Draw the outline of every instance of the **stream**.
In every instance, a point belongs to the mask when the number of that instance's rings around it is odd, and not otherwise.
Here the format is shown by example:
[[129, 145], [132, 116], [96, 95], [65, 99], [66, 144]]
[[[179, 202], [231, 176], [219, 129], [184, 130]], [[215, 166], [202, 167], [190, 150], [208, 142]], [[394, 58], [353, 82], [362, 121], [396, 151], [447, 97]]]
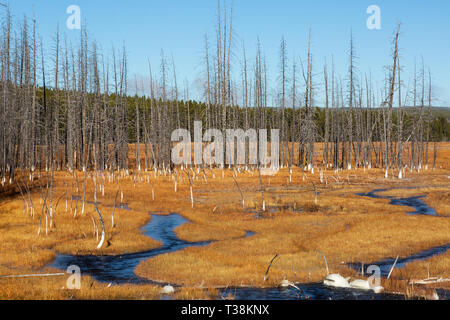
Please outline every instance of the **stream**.
[[[50, 266], [55, 268], [64, 270], [70, 265], [78, 265], [83, 274], [88, 274], [100, 282], [109, 282], [117, 284], [128, 283], [138, 284], [143, 283], [163, 284], [137, 276], [134, 271], [138, 264], [142, 261], [158, 255], [174, 252], [188, 247], [205, 246], [211, 243], [211, 241], [195, 242], [189, 242], [179, 239], [173, 230], [189, 221], [174, 212], [169, 215], [157, 215], [153, 214], [150, 222], [142, 228], [145, 235], [162, 242], [162, 246], [156, 249], [135, 253], [107, 256], [87, 255], [83, 256], [59, 254]], [[404, 299], [404, 296], [384, 293], [378, 294], [369, 291], [347, 288], [334, 288], [326, 286], [321, 283], [307, 283], [298, 285], [303, 292], [301, 294], [296, 288], [229, 288], [220, 290], [221, 296], [225, 297], [230, 294], [237, 300], [289, 300], [304, 299], [327, 300], [391, 300]], [[435, 211], [420, 200], [420, 196], [405, 198], [396, 198], [389, 196], [380, 196], [375, 193], [384, 191], [388, 189], [377, 189], [367, 193], [362, 193], [357, 195], [378, 198], [391, 199], [392, 204], [408, 206], [417, 210], [407, 214], [417, 214], [436, 215]], [[407, 263], [419, 260], [424, 260], [436, 255], [444, 253], [450, 248], [450, 244], [432, 248], [412, 255], [397, 261], [396, 268], [402, 268]], [[382, 276], [386, 277], [395, 259], [391, 258], [365, 265], [375, 264], [380, 266]], [[437, 292], [441, 299], [450, 299], [448, 292], [441, 290]], [[361, 264], [355, 263], [348, 266], [357, 269], [361, 270]], [[247, 231], [245, 237], [251, 236], [255, 233]], [[125, 203], [122, 208], [131, 210]], [[161, 298], [171, 298], [167, 296]]]
[[[437, 216], [436, 211], [432, 208], [425, 204], [421, 199], [427, 197], [424, 195], [418, 196], [414, 196], [402, 198], [397, 198], [392, 196], [386, 195], [379, 195], [376, 193], [388, 191], [393, 189], [376, 189], [371, 191], [367, 193], [357, 193], [357, 195], [362, 196], [368, 197], [376, 199], [388, 199], [390, 200], [389, 204], [396, 205], [406, 206], [411, 207], [415, 209], [415, 211], [406, 212], [411, 215], [424, 215]], [[404, 189], [414, 189], [418, 187], [405, 187]]]
[[174, 229], [189, 221], [177, 214], [163, 215], [152, 215], [151, 221], [142, 228], [145, 235], [154, 239], [162, 242], [162, 246], [158, 248], [136, 253], [100, 256], [94, 255], [58, 255], [50, 266], [59, 269], [65, 269], [70, 265], [78, 265], [81, 269], [82, 273], [90, 275], [100, 282], [111, 282], [119, 284], [124, 283], [152, 283], [152, 281], [138, 276], [133, 272], [141, 261], [159, 255], [181, 250], [188, 247], [209, 245], [210, 241], [200, 242], [189, 242], [179, 239], [175, 234]]

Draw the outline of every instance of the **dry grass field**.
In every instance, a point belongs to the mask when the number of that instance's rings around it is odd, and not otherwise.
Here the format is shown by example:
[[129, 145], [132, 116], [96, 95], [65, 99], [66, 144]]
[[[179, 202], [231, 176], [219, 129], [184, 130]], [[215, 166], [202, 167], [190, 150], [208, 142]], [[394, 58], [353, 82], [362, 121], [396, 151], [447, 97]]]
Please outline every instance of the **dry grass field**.
[[[432, 247], [450, 243], [450, 188], [450, 143], [440, 143], [436, 168], [410, 172], [407, 168], [405, 177], [399, 181], [396, 171], [391, 171], [386, 179], [382, 169], [356, 169], [337, 172], [316, 167], [314, 174], [294, 167], [291, 175], [288, 168], [283, 168], [277, 175], [261, 177], [264, 191], [265, 208], [264, 212], [258, 171], [240, 171], [233, 180], [233, 170], [227, 169], [177, 171], [173, 174], [130, 170], [127, 176], [124, 172], [110, 174], [101, 172], [97, 180], [99, 208], [105, 221], [106, 241], [101, 250], [95, 249], [98, 242], [95, 225], [100, 225], [93, 203], [93, 187], [92, 172], [87, 181], [87, 202], [84, 214], [81, 213], [82, 200], [70, 200], [70, 188], [73, 196], [83, 197], [83, 172], [76, 172], [76, 179], [66, 172], [55, 173], [54, 203], [54, 226], [45, 231], [45, 217], [40, 221], [43, 204], [39, 184], [46, 185], [47, 172], [36, 178], [31, 194], [35, 210], [34, 217], [14, 185], [5, 184], [0, 194], [0, 275], [50, 272], [47, 266], [58, 253], [106, 255], [141, 251], [159, 247], [160, 243], [143, 235], [140, 228], [150, 220], [149, 211], [164, 214], [175, 211], [191, 222], [175, 229], [178, 238], [189, 241], [214, 240], [209, 246], [188, 248], [176, 252], [157, 256], [140, 263], [136, 270], [137, 275], [150, 279], [175, 283], [185, 286], [174, 297], [181, 299], [216, 297], [217, 291], [198, 289], [231, 286], [275, 287], [284, 279], [302, 283], [322, 280], [326, 274], [323, 260], [317, 249], [326, 254], [331, 271], [354, 277], [357, 273], [345, 266], [350, 262], [371, 262], [398, 255], [404, 257]], [[0, 278], [0, 299], [154, 299], [160, 297], [159, 287], [151, 285], [107, 285], [83, 276], [81, 290], [63, 289], [66, 277], [59, 278]], [[384, 280], [383, 284], [388, 290], [405, 293], [411, 287], [406, 283], [412, 279], [423, 279], [428, 275], [449, 278], [450, 262], [448, 253], [425, 261], [411, 263], [404, 269], [395, 270], [390, 280]], [[406, 215], [411, 208], [389, 204], [389, 200], [364, 197], [355, 194], [381, 188], [393, 189], [380, 194], [402, 197], [417, 195], [426, 195], [423, 201], [436, 210], [438, 216]], [[123, 200], [119, 194], [118, 203], [126, 203], [131, 210], [115, 209], [115, 228], [112, 227], [111, 215], [117, 190], [123, 194]], [[271, 267], [268, 279], [264, 282], [264, 275], [270, 261], [275, 254], [280, 255]], [[191, 203], [188, 173], [193, 183], [193, 208]], [[247, 231], [255, 232], [254, 236], [244, 237]], [[28, 175], [16, 179], [24, 183]], [[440, 283], [432, 286], [444, 287], [449, 285]], [[245, 198], [243, 207], [240, 190]], [[100, 190], [104, 185], [104, 195]]]

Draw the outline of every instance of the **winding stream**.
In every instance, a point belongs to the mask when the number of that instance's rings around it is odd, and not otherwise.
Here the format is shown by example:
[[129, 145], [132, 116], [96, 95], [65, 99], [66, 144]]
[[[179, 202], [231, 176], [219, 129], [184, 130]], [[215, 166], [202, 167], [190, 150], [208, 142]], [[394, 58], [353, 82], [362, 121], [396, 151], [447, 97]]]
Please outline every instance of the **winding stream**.
[[[388, 191], [393, 189], [376, 189], [371, 191], [367, 193], [357, 193], [357, 195], [369, 197], [377, 199], [388, 199], [390, 200], [389, 204], [396, 205], [406, 206], [411, 207], [415, 209], [415, 211], [406, 212], [411, 215], [426, 215], [437, 216], [436, 211], [432, 208], [425, 204], [421, 199], [427, 197], [424, 195], [418, 196], [414, 196], [402, 198], [397, 198], [392, 196], [386, 195], [380, 195], [376, 193]], [[414, 189], [417, 187], [405, 187], [404, 189]]]
[[[391, 199], [390, 204], [406, 206], [414, 208], [416, 210], [406, 213], [410, 215], [416, 215], [421, 214], [426, 215], [437, 216], [437, 215], [434, 209], [426, 205], [420, 198], [426, 197], [424, 196], [414, 196], [403, 198], [397, 198], [387, 195], [379, 195], [376, 193], [388, 191], [393, 189], [376, 189], [366, 193], [358, 193], [357, 195], [370, 197], [377, 199]], [[431, 248], [398, 260], [396, 264], [396, 268], [403, 268], [408, 263], [415, 261], [420, 261], [425, 260], [433, 256], [445, 253], [450, 247], [450, 243], [444, 245]], [[366, 264], [366, 266], [373, 264], [379, 266], [381, 271], [381, 276], [386, 277], [388, 276], [390, 269], [396, 259], [393, 258], [390, 258]], [[361, 263], [350, 263], [348, 265], [356, 270], [361, 270]], [[403, 189], [413, 189], [417, 187], [406, 187]], [[366, 272], [366, 268], [364, 268], [363, 272]]]
[[347, 288], [334, 288], [326, 286], [320, 282], [318, 283], [307, 283], [298, 285], [302, 291], [302, 293], [293, 288], [233, 288], [221, 290], [221, 294], [224, 296], [231, 293], [235, 300], [297, 300], [301, 299], [320, 300], [404, 300], [403, 295], [388, 294], [384, 293], [380, 294], [376, 294], [371, 291], [360, 290]]
[[[142, 228], [145, 235], [162, 242], [162, 247], [142, 252], [110, 256], [102, 256], [88, 255], [84, 256], [68, 255], [58, 255], [50, 266], [60, 269], [64, 269], [73, 264], [78, 265], [81, 269], [82, 273], [90, 275], [100, 282], [127, 283], [148, 283], [161, 284], [137, 276], [134, 271], [140, 261], [159, 255], [177, 251], [189, 247], [209, 245], [212, 241], [196, 242], [189, 242], [179, 239], [173, 230], [189, 221], [177, 214], [173, 213], [169, 215], [152, 215], [151, 221]], [[220, 293], [224, 297], [230, 294], [237, 300], [263, 300], [267, 299], [274, 300], [312, 299], [323, 300], [387, 300], [404, 299], [403, 295], [383, 294], [376, 294], [370, 291], [342, 288], [332, 288], [319, 283], [307, 283], [299, 285], [302, 291], [301, 295], [297, 289], [291, 288], [232, 288], [222, 289]], [[392, 204], [413, 207], [416, 211], [408, 214], [419, 214], [436, 215], [435, 211], [429, 207], [417, 196], [405, 198], [396, 198], [389, 196], [382, 196], [375, 194], [389, 189], [377, 189], [367, 193], [362, 193], [357, 195], [378, 198], [391, 199]], [[396, 268], [402, 268], [407, 263], [414, 261], [427, 259], [435, 255], [442, 254], [450, 248], [450, 244], [429, 249], [402, 259], [398, 260]], [[386, 277], [394, 260], [389, 258], [384, 260], [372, 263], [380, 266], [382, 276]], [[449, 299], [448, 292], [438, 291], [440, 298]], [[361, 269], [361, 264], [354, 264], [348, 265], [356, 269]], [[247, 232], [246, 237], [253, 236], [253, 232]], [[130, 209], [125, 203], [124, 209]]]
[[152, 283], [152, 281], [137, 276], [134, 271], [140, 261], [162, 254], [178, 251], [188, 247], [209, 245], [210, 241], [200, 242], [187, 242], [180, 239], [175, 234], [174, 229], [182, 225], [188, 221], [178, 214], [172, 214], [168, 215], [152, 215], [151, 221], [146, 225], [142, 229], [145, 235], [154, 239], [162, 242], [162, 246], [158, 248], [142, 252], [125, 254], [104, 256], [88, 255], [58, 255], [50, 267], [65, 269], [70, 265], [78, 265], [83, 273], [90, 275], [100, 282], [129, 283]]
[[[450, 244], [445, 244], [445, 245], [434, 247], [409, 256], [404, 258], [399, 258], [395, 266], [396, 269], [400, 269], [404, 267], [408, 263], [416, 261], [420, 261], [425, 260], [431, 257], [445, 253], [450, 248]], [[381, 277], [388, 277], [391, 268], [396, 259], [392, 258], [389, 258], [378, 261], [370, 263], [364, 265], [363, 270], [366, 274], [368, 265], [376, 265], [380, 267]], [[347, 265], [357, 270], [362, 270], [361, 263], [350, 263]]]

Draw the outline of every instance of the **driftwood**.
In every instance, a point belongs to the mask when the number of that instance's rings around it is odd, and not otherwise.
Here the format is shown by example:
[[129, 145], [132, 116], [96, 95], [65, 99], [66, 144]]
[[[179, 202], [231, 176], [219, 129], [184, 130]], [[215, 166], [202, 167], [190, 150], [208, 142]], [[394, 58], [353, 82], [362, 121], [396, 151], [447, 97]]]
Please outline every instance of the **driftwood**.
[[269, 266], [268, 267], [264, 276], [264, 281], [265, 281], [269, 278], [267, 277], [271, 266], [274, 261], [278, 256], [278, 254], [277, 252], [270, 262]]
[[394, 269], [399, 257], [398, 254], [396, 258], [396, 259], [393, 264], [387, 277], [387, 279], [389, 279], [393, 270]]
[[318, 252], [322, 255], [325, 263], [327, 277], [329, 274], [329, 270], [326, 257], [325, 256], [323, 252], [319, 250], [315, 250]]
[[289, 283], [289, 286], [295, 289], [296, 289], [301, 293], [299, 294], [303, 294], [303, 291], [297, 286], [293, 283]]
[[16, 278], [33, 277], [45, 277], [54, 276], [58, 276], [67, 275], [64, 273], [50, 273], [46, 274], [34, 274], [16, 275], [0, 275], [0, 278]]
[[431, 277], [433, 278], [429, 278], [420, 280], [413, 280], [409, 281], [409, 284], [422, 284], [422, 285], [439, 283], [450, 282], [450, 280], [449, 278], [445, 278], [439, 277], [441, 278], [435, 277]]

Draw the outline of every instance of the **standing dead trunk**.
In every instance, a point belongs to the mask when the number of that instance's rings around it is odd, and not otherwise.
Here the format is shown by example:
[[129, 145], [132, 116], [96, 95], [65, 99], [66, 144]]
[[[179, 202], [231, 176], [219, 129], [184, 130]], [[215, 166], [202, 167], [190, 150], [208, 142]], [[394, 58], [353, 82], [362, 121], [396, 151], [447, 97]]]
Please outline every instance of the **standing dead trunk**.
[[111, 217], [111, 228], [114, 228], [115, 226], [114, 216], [117, 200], [117, 199], [119, 192], [119, 188], [118, 188], [114, 199], [114, 203]]
[[260, 189], [262, 200], [262, 211], [265, 212], [265, 204], [264, 191], [264, 187], [262, 182], [261, 173], [261, 168], [259, 168], [258, 173], [259, 175]]
[[242, 191], [237, 181], [234, 172], [232, 176], [235, 183], [240, 193], [241, 197], [241, 203], [243, 208], [245, 208], [245, 199]]
[[[105, 240], [106, 234], [104, 221], [101, 213], [98, 208], [97, 201], [97, 166], [96, 164], [97, 160], [95, 157], [94, 162], [94, 176], [93, 180], [94, 186], [94, 203], [95, 209], [98, 215], [102, 230], [101, 237], [100, 241], [97, 246], [96, 249], [100, 249], [103, 245]], [[94, 158], [96, 153], [95, 150], [95, 146], [94, 148]]]

